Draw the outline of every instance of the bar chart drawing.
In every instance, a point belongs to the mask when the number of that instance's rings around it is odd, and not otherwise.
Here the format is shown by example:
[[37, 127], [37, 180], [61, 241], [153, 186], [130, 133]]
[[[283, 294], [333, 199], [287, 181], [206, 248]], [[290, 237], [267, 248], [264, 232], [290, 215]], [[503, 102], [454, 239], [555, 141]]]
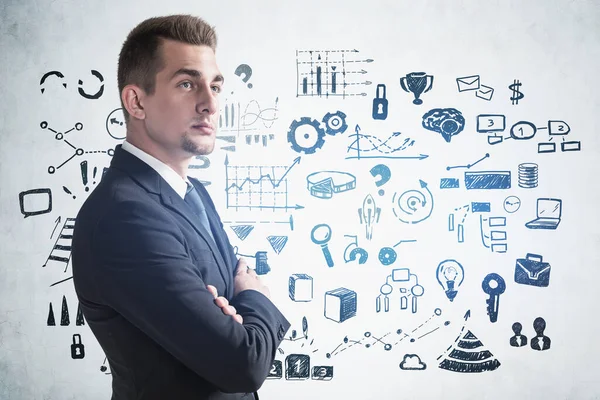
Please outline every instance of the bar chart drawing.
[[275, 140], [275, 135], [271, 130], [274, 123], [278, 118], [278, 97], [276, 97], [273, 106], [267, 107], [262, 106], [257, 100], [251, 100], [242, 108], [240, 102], [233, 101], [229, 102], [226, 100], [224, 106], [221, 108], [218, 125], [218, 134], [216, 138], [226, 143], [220, 148], [227, 151], [235, 151], [238, 140], [243, 136], [242, 143], [249, 145], [254, 144], [258, 144], [266, 147], [269, 142]]
[[291, 165], [287, 166], [262, 166], [246, 165], [242, 166], [230, 165], [227, 155], [225, 160], [226, 174], [226, 205], [228, 209], [232, 208], [236, 210], [242, 209], [277, 210], [284, 210], [301, 209], [305, 207], [298, 205], [290, 205], [288, 201], [288, 185], [287, 176], [296, 164], [300, 163], [300, 157], [297, 157]]
[[297, 79], [297, 97], [328, 97], [333, 96], [342, 98], [368, 95], [363, 90], [364, 86], [371, 85], [371, 82], [362, 78], [367, 72], [364, 68], [364, 64], [372, 63], [373, 59], [364, 58], [359, 55], [359, 50], [296, 50]]

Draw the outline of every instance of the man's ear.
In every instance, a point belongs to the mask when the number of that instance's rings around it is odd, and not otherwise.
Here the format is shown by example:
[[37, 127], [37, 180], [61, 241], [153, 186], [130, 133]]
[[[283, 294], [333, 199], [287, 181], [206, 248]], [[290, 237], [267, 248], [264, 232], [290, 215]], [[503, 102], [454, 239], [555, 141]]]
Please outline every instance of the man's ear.
[[142, 100], [145, 93], [140, 87], [131, 84], [124, 87], [121, 93], [121, 98], [124, 105], [129, 115], [137, 119], [145, 119], [145, 111], [142, 104]]

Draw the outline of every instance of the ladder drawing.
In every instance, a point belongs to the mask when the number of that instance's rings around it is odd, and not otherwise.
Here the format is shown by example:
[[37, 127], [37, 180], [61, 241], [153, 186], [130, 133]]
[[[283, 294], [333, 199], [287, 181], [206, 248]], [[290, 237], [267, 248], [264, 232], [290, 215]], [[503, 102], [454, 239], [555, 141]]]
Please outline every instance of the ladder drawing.
[[64, 272], [66, 272], [71, 256], [72, 241], [75, 218], [66, 218], [65, 222], [47, 259], [43, 266], [44, 267], [51, 261], [61, 262], [65, 264], [65, 268]]

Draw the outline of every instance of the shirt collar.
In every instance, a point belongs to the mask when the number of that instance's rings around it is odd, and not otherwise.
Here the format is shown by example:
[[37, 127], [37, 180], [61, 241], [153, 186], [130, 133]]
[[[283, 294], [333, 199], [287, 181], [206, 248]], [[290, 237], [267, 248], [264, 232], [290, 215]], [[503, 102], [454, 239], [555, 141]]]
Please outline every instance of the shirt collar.
[[187, 178], [183, 178], [170, 167], [161, 161], [125, 140], [122, 144], [122, 149], [135, 156], [147, 164], [157, 172], [175, 191], [183, 200], [185, 196], [188, 183], [191, 184]]

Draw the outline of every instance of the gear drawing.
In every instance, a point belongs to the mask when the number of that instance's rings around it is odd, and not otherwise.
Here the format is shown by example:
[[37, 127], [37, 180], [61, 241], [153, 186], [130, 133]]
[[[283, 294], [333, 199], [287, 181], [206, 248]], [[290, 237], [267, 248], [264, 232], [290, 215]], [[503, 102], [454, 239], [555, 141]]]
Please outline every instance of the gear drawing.
[[336, 111], [335, 113], [328, 113], [324, 116], [322, 121], [325, 125], [326, 133], [330, 135], [335, 135], [339, 133], [344, 133], [348, 126], [346, 123], [346, 114], [340, 111]]
[[299, 120], [294, 120], [291, 124], [288, 133], [288, 141], [296, 152], [302, 152], [306, 154], [313, 154], [318, 149], [322, 147], [324, 143], [325, 131], [320, 126], [319, 121], [307, 117], [303, 117]]

